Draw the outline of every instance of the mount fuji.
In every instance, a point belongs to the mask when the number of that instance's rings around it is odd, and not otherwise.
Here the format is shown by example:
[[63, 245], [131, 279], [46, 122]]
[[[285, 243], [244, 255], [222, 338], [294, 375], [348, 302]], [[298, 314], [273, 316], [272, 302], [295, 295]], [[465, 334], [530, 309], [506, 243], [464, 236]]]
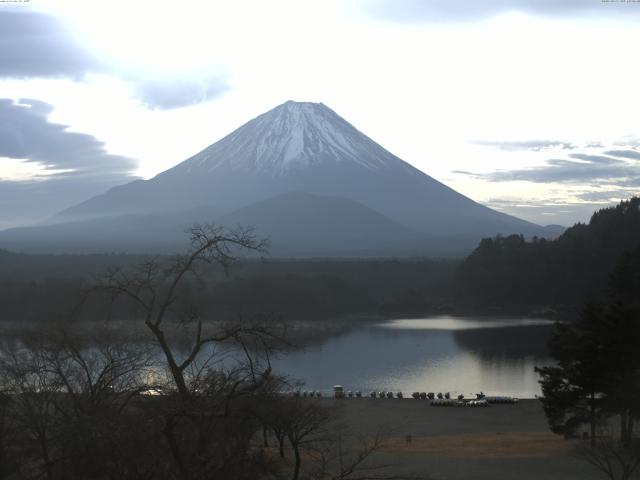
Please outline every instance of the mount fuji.
[[271, 236], [273, 253], [285, 255], [351, 255], [417, 254], [449, 250], [468, 251], [484, 236], [517, 233], [546, 236], [557, 232], [493, 210], [477, 203], [439, 182], [387, 151], [322, 103], [297, 102], [289, 101], [257, 117], [194, 156], [148, 180], [140, 180], [114, 188], [60, 213], [52, 220], [54, 224], [0, 231], [0, 245], [17, 249], [103, 251], [117, 247], [125, 250], [172, 249], [182, 245], [184, 227], [195, 221], [213, 221], [227, 225], [254, 224], [258, 234]]

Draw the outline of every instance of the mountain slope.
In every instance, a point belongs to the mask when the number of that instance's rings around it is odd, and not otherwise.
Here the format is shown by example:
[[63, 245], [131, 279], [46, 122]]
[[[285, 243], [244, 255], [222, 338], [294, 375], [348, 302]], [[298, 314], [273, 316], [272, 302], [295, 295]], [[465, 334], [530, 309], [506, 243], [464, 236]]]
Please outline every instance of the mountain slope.
[[187, 209], [197, 205], [209, 205], [229, 211], [287, 192], [296, 191], [319, 195], [343, 197], [360, 203], [404, 225], [430, 235], [466, 235], [481, 236], [505, 233], [541, 234], [541, 229], [536, 225], [489, 209], [456, 192], [406, 163], [377, 144], [323, 104], [287, 102], [252, 120], [198, 154], [149, 180], [133, 182], [110, 190], [62, 213], [58, 220], [133, 213], [152, 213]]
[[425, 254], [425, 237], [356, 202], [342, 198], [317, 196], [300, 192], [290, 192], [251, 205], [225, 215], [204, 208], [171, 214], [133, 214], [81, 220], [52, 225], [17, 228], [0, 232], [0, 245], [11, 250], [31, 252], [54, 251], [92, 253], [111, 251], [167, 253], [183, 251], [188, 245], [185, 230], [194, 222], [215, 222], [232, 228], [239, 225], [254, 227], [257, 236], [270, 238], [270, 254], [277, 256], [383, 256], [389, 254]]
[[494, 211], [469, 199], [430, 177], [387, 151], [323, 104], [287, 102], [257, 117], [196, 155], [149, 180], [141, 180], [117, 187], [62, 212], [47, 225], [0, 232], [0, 247], [25, 251], [72, 251], [93, 252], [106, 251], [151, 252], [175, 251], [185, 247], [184, 229], [194, 222], [213, 221], [231, 226], [236, 224], [253, 225], [259, 235], [270, 235], [274, 241], [272, 252], [277, 255], [366, 255], [465, 254], [483, 237], [515, 233], [548, 237], [552, 230]]
[[325, 197], [299, 192], [289, 192], [243, 208], [219, 218], [218, 222], [225, 225], [252, 225], [260, 235], [269, 236], [271, 243], [270, 253], [277, 255], [313, 256], [318, 255], [381, 255], [400, 252], [418, 252], [424, 249], [425, 240], [423, 236], [356, 202], [338, 197]]
[[[130, 214], [86, 219], [47, 225], [14, 228], [0, 232], [0, 246], [11, 251], [33, 253], [92, 253], [115, 252], [138, 253], [168, 253], [186, 249], [188, 245], [185, 231], [193, 222], [184, 220], [180, 220], [177, 215], [149, 214]], [[199, 220], [200, 215], [193, 213], [193, 221]]]

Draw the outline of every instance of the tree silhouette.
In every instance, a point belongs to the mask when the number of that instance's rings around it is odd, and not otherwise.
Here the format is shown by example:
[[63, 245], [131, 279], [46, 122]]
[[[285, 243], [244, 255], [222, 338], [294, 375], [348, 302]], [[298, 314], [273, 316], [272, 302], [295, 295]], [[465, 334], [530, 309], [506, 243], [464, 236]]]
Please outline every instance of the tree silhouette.
[[615, 414], [620, 416], [620, 439], [623, 445], [630, 445], [633, 435], [633, 425], [640, 416], [640, 310], [635, 289], [640, 277], [640, 271], [629, 267], [637, 264], [640, 253], [640, 249], [623, 256], [611, 277], [608, 290], [608, 301], [605, 305], [588, 304], [577, 321], [556, 324], [555, 332], [548, 345], [552, 357], [558, 361], [557, 366], [535, 368], [541, 377], [543, 395], [541, 399], [552, 431], [568, 435], [575, 433], [579, 426], [586, 423], [590, 425], [591, 444], [595, 444], [595, 434], [598, 421]]
[[602, 414], [602, 398], [608, 386], [608, 360], [602, 350], [601, 337], [601, 309], [594, 305], [587, 305], [579, 321], [572, 323], [557, 323], [555, 332], [548, 345], [551, 356], [558, 361], [558, 366], [535, 368], [541, 377], [542, 396], [541, 400], [552, 431], [567, 436], [573, 435], [582, 424], [589, 424], [591, 442], [595, 441], [596, 430], [598, 419]]

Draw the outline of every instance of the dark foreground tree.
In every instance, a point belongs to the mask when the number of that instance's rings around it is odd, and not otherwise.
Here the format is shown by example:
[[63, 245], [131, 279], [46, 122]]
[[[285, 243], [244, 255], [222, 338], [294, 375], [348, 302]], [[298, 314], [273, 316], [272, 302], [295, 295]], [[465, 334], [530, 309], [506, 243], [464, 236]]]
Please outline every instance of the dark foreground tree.
[[579, 319], [571, 323], [558, 323], [548, 346], [552, 357], [558, 362], [556, 366], [536, 369], [541, 376], [542, 400], [552, 431], [569, 435], [573, 434], [583, 424], [589, 424], [592, 444], [595, 442], [595, 432], [598, 421], [613, 415], [620, 415], [620, 439], [623, 445], [629, 445], [633, 436], [634, 424], [640, 417], [640, 305], [637, 288], [640, 282], [640, 248], [622, 256], [610, 277], [607, 294], [608, 302], [603, 305], [587, 305]]
[[153, 404], [155, 417], [162, 419], [162, 431], [177, 476], [185, 479], [218, 478], [257, 478], [267, 462], [251, 448], [252, 437], [259, 426], [249, 412], [272, 376], [269, 357], [273, 344], [279, 340], [271, 328], [237, 319], [230, 323], [206, 323], [196, 307], [184, 301], [185, 293], [182, 289], [188, 280], [197, 280], [205, 267], [218, 266], [226, 272], [236, 260], [239, 251], [263, 251], [267, 243], [256, 238], [250, 229], [227, 230], [213, 225], [197, 225], [190, 230], [191, 248], [187, 254], [176, 258], [169, 264], [153, 261], [146, 262], [135, 268], [113, 271], [100, 285], [101, 290], [110, 292], [114, 301], [120, 296], [130, 300], [162, 355], [167, 372], [165, 383], [159, 375], [158, 383], [162, 398]]
[[577, 451], [578, 455], [590, 464], [602, 474], [610, 480], [629, 480], [640, 467], [640, 440], [636, 439], [632, 440], [628, 445], [624, 445], [615, 439], [613, 432], [606, 428], [599, 431], [598, 437], [593, 445], [579, 445]]
[[[188, 253], [177, 257], [169, 263], [150, 260], [132, 268], [113, 270], [97, 288], [111, 293], [113, 301], [122, 296], [133, 302], [139, 315], [164, 356], [173, 384], [181, 401], [187, 401], [194, 392], [190, 390], [189, 379], [190, 368], [196, 366], [200, 355], [207, 346], [233, 340], [240, 340], [243, 335], [261, 335], [268, 332], [236, 323], [222, 326], [216, 330], [204, 332], [202, 318], [194, 306], [180, 302], [181, 287], [192, 278], [197, 279], [203, 266], [218, 264], [226, 273], [237, 259], [236, 254], [243, 251], [264, 252], [267, 241], [257, 239], [251, 229], [238, 229], [231, 231], [211, 224], [195, 225], [190, 231], [191, 247]], [[171, 326], [166, 323], [178, 320], [183, 327], [193, 327], [187, 348], [179, 353], [169, 337]], [[207, 368], [200, 365], [199, 372]]]
[[579, 321], [572, 323], [557, 323], [555, 332], [548, 345], [551, 356], [558, 362], [557, 366], [535, 368], [541, 377], [542, 396], [541, 400], [552, 432], [568, 436], [575, 435], [578, 429], [586, 423], [589, 427], [591, 442], [595, 442], [596, 429], [599, 419], [604, 415], [602, 399], [609, 385], [610, 361], [602, 347], [602, 336], [601, 311], [599, 307], [589, 304], [585, 309]]
[[57, 329], [48, 329], [16, 339], [4, 341], [0, 352], [0, 376], [6, 395], [3, 436], [11, 441], [6, 443], [5, 472], [11, 478], [81, 479], [118, 477], [125, 479], [133, 478], [151, 464], [135, 445], [146, 445], [147, 452], [153, 443], [153, 435], [143, 436], [144, 432], [152, 433], [149, 428], [137, 428], [148, 420], [136, 415], [129, 415], [133, 401], [142, 388], [141, 375], [150, 360], [144, 349], [126, 342], [115, 342], [107, 338], [88, 337]]

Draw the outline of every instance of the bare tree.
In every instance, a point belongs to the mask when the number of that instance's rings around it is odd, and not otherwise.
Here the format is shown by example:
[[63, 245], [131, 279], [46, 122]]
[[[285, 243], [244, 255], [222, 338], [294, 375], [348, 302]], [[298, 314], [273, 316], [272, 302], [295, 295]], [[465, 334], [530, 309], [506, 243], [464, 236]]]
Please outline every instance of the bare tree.
[[357, 437], [350, 433], [347, 426], [343, 424], [334, 424], [330, 434], [311, 453], [314, 460], [314, 467], [307, 476], [311, 480], [417, 480], [430, 478], [426, 476], [397, 473], [397, 465], [376, 461], [375, 455], [386, 445], [392, 433], [391, 431], [380, 430], [372, 436]]
[[[122, 412], [139, 391], [141, 372], [148, 364], [148, 357], [139, 347], [125, 343], [89, 343], [65, 330], [51, 329], [28, 333], [21, 338], [4, 342], [0, 351], [0, 375], [10, 401], [5, 412], [14, 433], [13, 449], [20, 458], [21, 475], [26, 478], [87, 478], [87, 469], [108, 472], [111, 466], [122, 461], [127, 454], [116, 459], [116, 449], [106, 448], [105, 443], [117, 444], [116, 437], [123, 427], [132, 423]], [[102, 455], [106, 450], [110, 451], [109, 455]]]
[[319, 441], [326, 432], [331, 416], [331, 411], [326, 406], [322, 406], [317, 400], [300, 397], [295, 397], [288, 399], [283, 399], [287, 413], [285, 432], [294, 453], [294, 468], [292, 476], [292, 480], [298, 480], [302, 461], [301, 450], [306, 446], [312, 446], [315, 442]]
[[290, 384], [285, 377], [272, 376], [266, 385], [258, 402], [255, 402], [252, 413], [263, 426], [262, 437], [263, 447], [268, 448], [268, 443], [269, 433], [274, 435], [278, 445], [278, 453], [280, 458], [285, 459], [285, 441], [287, 438], [287, 432], [290, 422], [289, 407], [292, 400], [284, 396], [284, 392], [290, 388]]
[[[260, 393], [271, 376], [270, 351], [279, 338], [270, 326], [254, 324], [253, 319], [236, 318], [226, 323], [205, 322], [197, 307], [185, 300], [185, 289], [189, 281], [200, 281], [205, 270], [216, 265], [226, 273], [235, 261], [239, 252], [263, 252], [267, 245], [266, 241], [257, 239], [250, 228], [227, 230], [217, 225], [205, 224], [190, 228], [191, 247], [187, 254], [176, 257], [169, 263], [153, 259], [132, 268], [112, 271], [98, 284], [98, 289], [109, 292], [114, 303], [118, 298], [126, 298], [133, 304], [163, 357], [169, 380], [163, 400], [156, 403], [157, 415], [163, 419], [163, 434], [181, 478], [190, 479], [218, 476], [238, 476], [243, 467], [248, 472], [251, 439], [257, 424], [255, 418], [246, 416], [244, 410], [250, 402], [244, 400]], [[181, 344], [176, 339], [176, 331], [180, 334]]]
[[585, 443], [578, 446], [577, 452], [579, 457], [585, 460], [599, 471], [607, 478], [611, 480], [629, 480], [640, 467], [640, 439], [636, 438], [628, 439], [626, 444], [616, 439], [614, 433], [605, 428], [596, 438], [594, 443], [589, 445]]
[[4, 392], [0, 390], [0, 479], [5, 477], [8, 473], [9, 468], [7, 450], [8, 445], [7, 410], [7, 406], [9, 402], [9, 398]]
[[[226, 272], [237, 259], [235, 255], [238, 251], [247, 251], [264, 252], [267, 245], [266, 241], [257, 239], [251, 229], [243, 228], [227, 231], [222, 227], [210, 224], [196, 225], [190, 229], [191, 247], [186, 255], [177, 256], [168, 266], [154, 259], [145, 262], [131, 269], [119, 269], [111, 272], [97, 287], [111, 293], [114, 300], [120, 296], [128, 297], [141, 312], [144, 324], [154, 337], [164, 356], [173, 382], [181, 400], [186, 401], [193, 392], [189, 387], [186, 373], [206, 346], [234, 340], [239, 341], [244, 336], [262, 332], [236, 324], [205, 333], [202, 319], [195, 309], [183, 306], [178, 312], [172, 309], [179, 301], [179, 288], [191, 277], [199, 278], [200, 268], [204, 265], [216, 264]], [[179, 356], [168, 338], [165, 326], [168, 317], [178, 318], [183, 323], [196, 324], [189, 347], [184, 355]]]
[[[0, 359], [0, 374], [6, 391], [10, 393], [12, 399], [11, 412], [12, 420], [16, 427], [23, 432], [21, 440], [32, 445], [31, 451], [35, 452], [35, 455], [20, 459], [23, 473], [27, 476], [43, 476], [49, 480], [54, 479], [54, 468], [61, 456], [60, 451], [54, 447], [56, 438], [57, 414], [56, 403], [59, 387], [59, 383], [51, 379], [47, 373], [47, 368], [41, 356], [15, 342], [5, 342]], [[19, 455], [24, 456], [24, 448]]]

